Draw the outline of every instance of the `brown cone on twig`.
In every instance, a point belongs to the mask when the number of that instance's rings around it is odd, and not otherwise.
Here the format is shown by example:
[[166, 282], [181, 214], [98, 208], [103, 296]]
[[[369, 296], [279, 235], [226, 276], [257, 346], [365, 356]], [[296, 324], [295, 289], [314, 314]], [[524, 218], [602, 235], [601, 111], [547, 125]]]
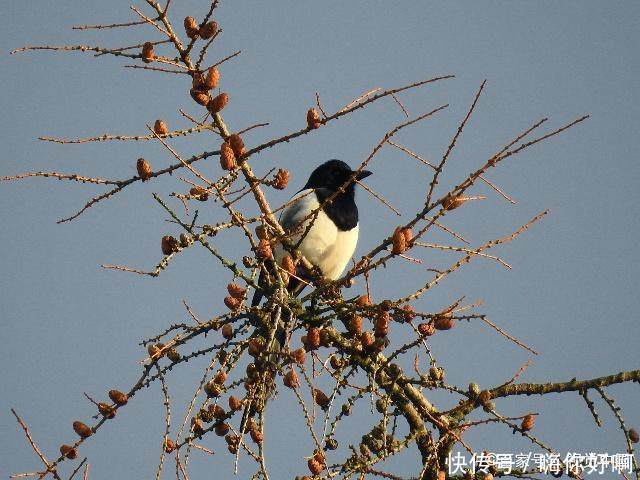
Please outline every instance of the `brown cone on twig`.
[[209, 199], [209, 192], [204, 188], [199, 186], [195, 186], [190, 189], [189, 194], [194, 198], [198, 200], [203, 202]]
[[167, 438], [164, 443], [164, 449], [165, 453], [171, 453], [175, 448], [175, 442], [169, 438]]
[[61, 445], [59, 450], [60, 450], [61, 455], [67, 458], [72, 460], [77, 458], [77, 450], [71, 446], [69, 445], [64, 444], [62, 445]]
[[433, 324], [437, 330], [447, 330], [451, 329], [455, 325], [455, 321], [452, 316], [452, 312], [447, 312], [440, 314], [436, 315], [433, 319]]
[[93, 434], [92, 429], [81, 421], [74, 421], [73, 424], [73, 428], [76, 433], [82, 438], [87, 438]]
[[227, 296], [223, 299], [225, 304], [230, 310], [234, 311], [238, 309], [239, 308], [241, 304], [241, 300], [238, 299], [232, 296]]
[[199, 36], [199, 27], [197, 21], [192, 16], [187, 16], [184, 20], [184, 24], [185, 32], [188, 37], [193, 40], [197, 39]]
[[209, 21], [204, 25], [200, 28], [199, 33], [201, 37], [202, 38], [206, 40], [210, 39], [211, 38], [217, 33], [218, 29], [218, 27], [217, 22], [213, 21]]
[[235, 283], [231, 283], [227, 285], [227, 289], [230, 295], [235, 298], [241, 300], [243, 299], [246, 292], [246, 289]]
[[372, 304], [370, 299], [368, 295], [362, 295], [356, 299], [355, 303], [358, 307], [362, 307], [371, 306]]
[[227, 93], [221, 93], [210, 100], [209, 100], [206, 106], [208, 111], [213, 114], [215, 114], [223, 110], [228, 103], [229, 97]]
[[392, 253], [395, 255], [401, 254], [405, 252], [407, 248], [405, 236], [402, 227], [397, 227], [394, 232], [392, 236]]
[[435, 332], [435, 327], [433, 322], [423, 322], [425, 323], [420, 323], [417, 328], [420, 334], [426, 336], [430, 336], [434, 334]]
[[442, 203], [443, 208], [448, 211], [453, 210], [459, 207], [465, 203], [468, 199], [460, 195], [456, 196], [447, 196]]
[[209, 90], [216, 88], [219, 82], [220, 77], [220, 73], [216, 67], [210, 67], [207, 72], [204, 82], [204, 87]]
[[203, 89], [192, 88], [190, 91], [190, 94], [194, 101], [200, 105], [207, 106], [210, 101], [210, 97], [207, 91]]
[[535, 423], [535, 416], [530, 414], [527, 414], [523, 419], [521, 423], [521, 430], [527, 432], [525, 431], [530, 431], [533, 427]]
[[272, 250], [268, 240], [264, 239], [260, 241], [260, 242], [256, 250], [256, 256], [261, 260], [265, 260], [272, 257]]
[[320, 127], [321, 125], [321, 121], [320, 116], [317, 111], [313, 108], [310, 108], [307, 112], [306, 121], [307, 119], [307, 127], [310, 129], [316, 129]]
[[136, 166], [138, 175], [142, 181], [145, 181], [152, 177], [153, 173], [152, 169], [149, 163], [143, 158], [138, 158]]
[[310, 471], [313, 475], [319, 475], [324, 469], [324, 465], [316, 460], [316, 459], [312, 457], [312, 458], [308, 460], [308, 467]]
[[233, 396], [230, 396], [228, 401], [230, 409], [234, 411], [236, 411], [240, 410], [243, 406], [244, 402], [236, 397], [232, 395]]
[[236, 158], [235, 154], [233, 150], [228, 142], [224, 142], [221, 146], [220, 151], [220, 161], [221, 167], [225, 170], [233, 170], [236, 166]]
[[370, 348], [374, 345], [375, 341], [375, 337], [373, 333], [369, 331], [364, 331], [360, 336], [360, 341], [365, 349], [369, 349]]
[[294, 350], [291, 354], [292, 359], [298, 364], [302, 365], [305, 363], [306, 357], [306, 353], [305, 349], [301, 348], [297, 348], [299, 349]]
[[375, 337], [383, 337], [387, 336], [389, 331], [389, 327], [390, 315], [388, 311], [384, 311], [379, 313], [375, 321]]
[[283, 379], [283, 382], [286, 387], [294, 389], [298, 387], [299, 385], [299, 379], [297, 375], [294, 370], [289, 370], [285, 375]]
[[258, 428], [252, 428], [250, 431], [250, 435], [253, 441], [257, 444], [258, 444], [262, 443], [263, 439], [263, 435]]
[[228, 323], [224, 325], [223, 326], [221, 331], [224, 338], [228, 340], [232, 338], [233, 338], [234, 333], [233, 332], [233, 328], [231, 324]]
[[145, 63], [151, 63], [155, 57], [154, 52], [154, 47], [152, 43], [150, 42], [145, 42], [143, 45], [141, 54], [142, 58]]
[[163, 344], [159, 343], [155, 343], [157, 344], [149, 344], [147, 348], [147, 351], [150, 357], [154, 360], [159, 358], [163, 356], [164, 355], [163, 348]]
[[362, 317], [358, 315], [354, 314], [350, 318], [348, 322], [348, 331], [353, 335], [357, 335], [361, 334], [362, 330]]
[[126, 405], [128, 402], [128, 397], [125, 393], [118, 390], [113, 389], [108, 392], [109, 399], [110, 398], [116, 405], [121, 406]]
[[216, 425], [215, 430], [216, 435], [222, 437], [226, 435], [230, 431], [230, 427], [228, 424], [224, 423], [219, 423], [221, 424]]
[[306, 337], [306, 344], [307, 350], [315, 350], [319, 348], [320, 344], [320, 329], [314, 327], [310, 327], [307, 332]]
[[166, 135], [169, 131], [167, 126], [165, 122], [161, 119], [157, 119], [154, 124], [153, 131], [158, 135]]
[[320, 389], [314, 388], [312, 392], [315, 403], [323, 409], [327, 409], [330, 403], [330, 400], [328, 396], [322, 391]]
[[239, 134], [233, 134], [227, 139], [235, 155], [236, 159], [238, 159], [244, 155], [245, 151], [245, 146], [243, 140]]
[[290, 177], [290, 171], [283, 169], [279, 169], [276, 174], [273, 181], [272, 186], [278, 190], [282, 190], [286, 188], [288, 184]]
[[101, 402], [96, 406], [98, 406], [98, 410], [105, 418], [110, 419], [114, 418], [116, 414], [116, 411], [114, 407], [106, 403]]
[[164, 255], [171, 255], [179, 250], [179, 243], [177, 239], [172, 236], [168, 235], [162, 237], [161, 242], [161, 250]]

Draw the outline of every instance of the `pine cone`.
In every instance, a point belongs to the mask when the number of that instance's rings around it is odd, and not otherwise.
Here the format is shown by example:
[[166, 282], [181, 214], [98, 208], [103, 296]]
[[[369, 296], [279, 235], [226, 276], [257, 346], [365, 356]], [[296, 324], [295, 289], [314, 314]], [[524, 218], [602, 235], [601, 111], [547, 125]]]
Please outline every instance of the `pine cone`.
[[445, 377], [445, 373], [443, 368], [439, 367], [432, 366], [429, 370], [429, 376], [431, 380], [436, 381], [443, 381]]
[[113, 389], [108, 392], [109, 397], [116, 405], [121, 406], [126, 405], [128, 401], [128, 395], [118, 390]]
[[141, 51], [142, 58], [145, 63], [150, 63], [153, 61], [154, 57], [154, 47], [152, 43], [150, 42], [145, 42], [142, 48], [142, 53]]
[[320, 329], [314, 327], [310, 327], [307, 332], [306, 339], [307, 350], [315, 350], [319, 348], [320, 344]]
[[435, 332], [435, 327], [432, 321], [427, 323], [422, 323], [417, 326], [418, 330], [420, 334], [426, 336], [430, 336], [434, 334]]
[[190, 39], [194, 40], [198, 38], [199, 34], [199, 27], [197, 22], [192, 16], [187, 16], [184, 20], [184, 26], [186, 34]]
[[195, 186], [190, 189], [189, 194], [196, 199], [200, 201], [204, 201], [208, 200], [209, 194], [209, 192], [204, 188], [199, 186]]
[[224, 338], [228, 340], [232, 338], [233, 338], [234, 333], [233, 332], [233, 328], [231, 324], [224, 324], [222, 328], [222, 334]]
[[219, 423], [221, 424], [216, 425], [215, 430], [216, 435], [221, 436], [221, 437], [227, 435], [227, 434], [230, 430], [230, 426], [228, 424], [224, 423]]
[[312, 457], [312, 458], [308, 460], [308, 467], [310, 471], [313, 475], [319, 475], [324, 469], [324, 465], [316, 460], [316, 459]]
[[98, 403], [98, 409], [100, 413], [101, 414], [108, 419], [111, 419], [115, 417], [116, 413], [116, 411], [114, 407], [106, 403], [102, 402]]
[[371, 306], [372, 304], [370, 299], [367, 295], [363, 295], [359, 297], [358, 297], [355, 302], [356, 306], [360, 307], [364, 307]]
[[235, 283], [231, 283], [227, 285], [227, 289], [230, 295], [235, 298], [241, 300], [243, 299], [246, 292], [246, 289]]
[[272, 186], [278, 190], [282, 190], [286, 188], [288, 184], [290, 177], [290, 172], [283, 169], [279, 169], [276, 174], [273, 181]]
[[445, 210], [450, 211], [455, 209], [459, 207], [467, 201], [468, 199], [460, 195], [456, 196], [448, 196], [443, 200], [442, 205]]
[[362, 330], [362, 317], [358, 315], [355, 314], [350, 317], [348, 324], [348, 331], [353, 335], [357, 335], [361, 334]]
[[201, 38], [207, 40], [211, 38], [217, 33], [218, 29], [218, 27], [217, 22], [213, 21], [211, 21], [203, 25], [199, 32]]
[[239, 134], [233, 134], [229, 136], [228, 141], [236, 157], [236, 158], [240, 158], [245, 152], [245, 146], [243, 140]]
[[412, 305], [406, 304], [401, 307], [395, 318], [399, 323], [411, 321], [415, 318], [415, 311]]
[[224, 371], [220, 371], [214, 376], [213, 381], [216, 383], [221, 385], [225, 383], [227, 376], [227, 375]]
[[360, 336], [360, 340], [364, 348], [367, 349], [371, 348], [374, 345], [375, 341], [375, 337], [373, 333], [369, 331], [364, 331]]
[[145, 181], [152, 177], [153, 172], [151, 167], [149, 163], [143, 158], [138, 158], [136, 166], [138, 175], [142, 181]]
[[179, 243], [177, 239], [172, 236], [168, 235], [162, 237], [161, 244], [161, 250], [164, 255], [171, 255], [179, 250]]
[[172, 440], [168, 438], [167, 438], [164, 443], [164, 449], [165, 453], [171, 453], [175, 448], [175, 442]]
[[237, 411], [241, 409], [243, 407], [244, 401], [239, 399], [236, 397], [232, 395], [233, 396], [230, 396], [228, 401], [230, 409], [233, 411]]
[[272, 250], [270, 245], [268, 241], [264, 239], [262, 240], [261, 240], [257, 248], [256, 249], [256, 253], [257, 257], [261, 260], [265, 260], [272, 257]]
[[228, 296], [224, 298], [224, 302], [227, 307], [231, 310], [233, 311], [237, 310], [240, 306], [241, 305], [241, 301], [240, 300], [236, 298], [231, 296]]
[[291, 356], [294, 361], [302, 366], [305, 362], [306, 358], [306, 353], [305, 349], [301, 348], [298, 348], [291, 353]]
[[313, 397], [316, 404], [322, 408], [323, 410], [327, 409], [330, 403], [330, 400], [328, 396], [323, 392], [320, 389], [314, 388], [312, 394], [313, 392]]
[[433, 319], [434, 325], [437, 330], [447, 330], [451, 329], [455, 325], [455, 321], [452, 317], [451, 313], [447, 313], [438, 315]]
[[307, 122], [307, 127], [310, 129], [317, 129], [321, 125], [321, 121], [320, 116], [317, 111], [313, 108], [310, 108], [307, 112], [306, 118]]
[[530, 431], [533, 427], [535, 423], [535, 416], [530, 414], [527, 414], [523, 419], [521, 423], [521, 430], [527, 432], [525, 431]]
[[291, 256], [287, 254], [283, 258], [281, 262], [281, 267], [291, 275], [295, 275], [296, 273], [296, 266], [294, 261]]
[[73, 428], [76, 433], [83, 439], [87, 438], [93, 434], [92, 429], [82, 422], [80, 421], [74, 421], [73, 424]]
[[148, 353], [151, 358], [155, 360], [156, 359], [161, 358], [164, 354], [163, 348], [163, 344], [162, 343], [159, 343], [155, 344], [149, 344], [147, 348]]
[[407, 247], [410, 247], [413, 240], [413, 233], [411, 229], [409, 228], [404, 228], [403, 227], [402, 232], [405, 238], [405, 243]]
[[190, 88], [190, 94], [193, 100], [200, 105], [207, 106], [210, 101], [210, 97], [207, 91], [203, 89]]
[[60, 450], [61, 455], [67, 458], [72, 460], [77, 458], [77, 450], [71, 446], [69, 445], [64, 444], [62, 445], [61, 445], [59, 450]]
[[383, 337], [387, 336], [389, 331], [389, 327], [390, 315], [388, 311], [383, 311], [376, 317], [375, 324], [375, 337]]
[[228, 142], [224, 142], [221, 146], [220, 151], [220, 161], [221, 167], [225, 170], [233, 170], [236, 166], [236, 158], [235, 154], [233, 150]]
[[248, 348], [248, 352], [251, 356], [256, 357], [258, 357], [263, 351], [265, 347], [264, 342], [261, 338], [254, 338], [249, 341]]
[[215, 114], [219, 112], [224, 109], [228, 102], [229, 98], [228, 93], [222, 93], [208, 101], [207, 106], [206, 104], [207, 109], [211, 114]]
[[177, 362], [182, 358], [181, 356], [175, 347], [170, 347], [166, 352], [166, 354], [167, 358], [173, 362]]
[[397, 227], [394, 232], [392, 238], [392, 253], [395, 255], [401, 254], [405, 252], [407, 248], [405, 237], [402, 227]]
[[298, 387], [299, 385], [299, 379], [297, 375], [294, 370], [289, 370], [284, 376], [283, 381], [284, 385], [289, 388], [294, 389]]
[[204, 87], [209, 90], [216, 88], [219, 82], [220, 77], [220, 73], [216, 67], [210, 67], [207, 72], [204, 83]]
[[161, 119], [157, 119], [154, 124], [154, 129], [153, 127], [154, 132], [158, 135], [166, 135], [169, 131], [167, 126], [165, 122]]
[[256, 428], [252, 428], [250, 431], [250, 435], [253, 441], [257, 444], [258, 444], [262, 443], [263, 439], [263, 435], [260, 431], [260, 430]]
[[221, 406], [212, 404], [208, 406], [209, 413], [210, 412], [213, 416], [213, 417], [217, 419], [221, 419], [225, 417], [226, 413], [224, 409]]
[[205, 393], [206, 393], [209, 398], [215, 398], [219, 397], [222, 393], [222, 387], [218, 384], [212, 381], [208, 381], [204, 386]]

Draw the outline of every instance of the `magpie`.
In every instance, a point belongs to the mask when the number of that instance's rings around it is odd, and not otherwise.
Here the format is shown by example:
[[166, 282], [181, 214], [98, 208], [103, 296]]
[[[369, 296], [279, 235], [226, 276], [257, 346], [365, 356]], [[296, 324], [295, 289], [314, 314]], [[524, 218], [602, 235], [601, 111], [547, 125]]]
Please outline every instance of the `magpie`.
[[[338, 279], [346, 267], [354, 252], [357, 244], [359, 231], [359, 216], [355, 198], [356, 180], [361, 180], [369, 176], [373, 172], [362, 170], [356, 173], [344, 161], [333, 159], [318, 166], [311, 174], [304, 187], [295, 194], [281, 214], [279, 220], [284, 230], [296, 232], [289, 237], [290, 244], [297, 245], [297, 250], [318, 269], [323, 276], [331, 280]], [[288, 286], [290, 295], [298, 295], [306, 284], [291, 276]], [[283, 245], [279, 244], [274, 247], [274, 259], [279, 264], [287, 253]], [[284, 346], [286, 338], [285, 330], [281, 325], [275, 335], [280, 347]], [[251, 305], [256, 306], [260, 303], [262, 296], [258, 290]], [[308, 273], [298, 269], [296, 275], [304, 280], [309, 279]], [[282, 323], [287, 323], [288, 319], [284, 318]]]

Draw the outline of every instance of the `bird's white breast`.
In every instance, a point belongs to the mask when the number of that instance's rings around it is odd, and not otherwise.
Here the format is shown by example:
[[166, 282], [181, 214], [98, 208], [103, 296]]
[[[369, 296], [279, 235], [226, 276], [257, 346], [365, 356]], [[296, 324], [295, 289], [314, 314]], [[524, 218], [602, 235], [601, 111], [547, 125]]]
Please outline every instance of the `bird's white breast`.
[[[348, 231], [340, 231], [323, 210], [319, 210], [317, 217], [304, 218], [320, 207], [316, 194], [306, 189], [297, 195], [298, 200], [289, 205], [281, 214], [280, 219], [285, 229], [290, 229], [302, 222], [303, 227], [300, 233], [291, 237], [293, 244], [297, 243], [312, 221], [313, 223], [298, 248], [301, 254], [320, 269], [325, 277], [334, 280], [339, 278], [353, 255], [358, 241], [359, 225]], [[286, 252], [281, 245], [277, 245], [274, 252], [276, 261], [280, 262]]]

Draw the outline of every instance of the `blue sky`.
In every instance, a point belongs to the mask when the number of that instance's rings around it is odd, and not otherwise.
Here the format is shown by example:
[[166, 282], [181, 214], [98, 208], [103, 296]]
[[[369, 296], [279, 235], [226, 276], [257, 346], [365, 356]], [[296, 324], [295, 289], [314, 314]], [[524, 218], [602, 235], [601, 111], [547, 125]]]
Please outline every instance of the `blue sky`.
[[[638, 367], [638, 252], [640, 171], [636, 140], [640, 125], [638, 54], [640, 6], [636, 1], [440, 2], [321, 2], [236, 2], [223, 2], [215, 16], [225, 31], [210, 53], [213, 61], [241, 49], [243, 54], [221, 67], [222, 86], [231, 96], [224, 118], [236, 130], [257, 122], [271, 123], [246, 137], [252, 145], [301, 127], [318, 91], [326, 108], [334, 111], [372, 87], [392, 87], [437, 75], [456, 74], [456, 78], [400, 96], [412, 116], [449, 102], [448, 111], [398, 134], [397, 141], [429, 159], [440, 158], [480, 83], [487, 78], [485, 93], [452, 155], [439, 192], [455, 183], [520, 131], [545, 116], [551, 130], [588, 112], [590, 120], [506, 162], [489, 177], [519, 202], [513, 207], [481, 184], [472, 193], [489, 197], [452, 214], [448, 224], [477, 244], [510, 232], [544, 208], [551, 214], [512, 244], [499, 248], [499, 255], [515, 267], [510, 271], [480, 258], [416, 304], [417, 309], [435, 310], [466, 294], [467, 301], [483, 300], [487, 317], [540, 352], [521, 380], [534, 382], [598, 376]], [[186, 317], [182, 298], [205, 317], [220, 311], [229, 276], [206, 252], [188, 251], [157, 279], [99, 269], [101, 263], [125, 264], [146, 269], [158, 263], [160, 236], [176, 232], [150, 195], [154, 191], [166, 196], [181, 186], [177, 176], [136, 186], [89, 210], [75, 222], [58, 226], [54, 221], [75, 211], [101, 189], [38, 179], [0, 185], [3, 329], [0, 412], [0, 475], [30, 470], [38, 466], [8, 410], [14, 406], [31, 425], [35, 438], [52, 457], [61, 442], [72, 440], [71, 421], [94, 413], [82, 393], [99, 396], [112, 387], [126, 388], [137, 378], [144, 352], [137, 342]], [[31, 53], [9, 56], [8, 50], [27, 44], [96, 44], [116, 47], [159, 38], [159, 33], [143, 26], [132, 30], [73, 32], [74, 24], [127, 21], [134, 18], [127, 1], [105, 2], [1, 2], [0, 75], [3, 115], [0, 119], [3, 143], [1, 175], [41, 169], [117, 178], [130, 178], [141, 155], [160, 167], [174, 162], [157, 143], [106, 143], [64, 146], [37, 141], [39, 135], [66, 137], [144, 133], [146, 124], [163, 117], [172, 128], [187, 126], [176, 109], [195, 111], [185, 78], [122, 68], [126, 61], [83, 54]], [[384, 133], [404, 119], [401, 110], [389, 99], [294, 142], [260, 154], [253, 161], [258, 175], [278, 166], [292, 171], [291, 187], [283, 192], [269, 191], [270, 200], [277, 205], [303, 185], [311, 169], [328, 158], [341, 158], [354, 166], [365, 158]], [[157, 386], [143, 393], [82, 450], [91, 462], [91, 479], [154, 476], [163, 424], [161, 396]], [[561, 452], [623, 452], [625, 443], [612, 414], [596, 399], [605, 427], [597, 428], [578, 394], [498, 401], [498, 409], [506, 414], [539, 411], [535, 432]], [[505, 382], [530, 356], [478, 322], [433, 338], [432, 347], [452, 383], [490, 385]], [[306, 471], [303, 458], [312, 448], [290, 391], [280, 394], [267, 433], [273, 478], [291, 478]], [[368, 183], [408, 217], [424, 197], [430, 171], [389, 146], [374, 159]], [[359, 253], [367, 252], [394, 229], [399, 219], [364, 192], [357, 194], [362, 217]], [[372, 278], [375, 298], [397, 297], [428, 277], [424, 267], [399, 262]], [[475, 448], [514, 453], [532, 449], [503, 429], [494, 427], [465, 434]], [[191, 479], [212, 474], [231, 479], [230, 460], [220, 438], [203, 441], [217, 452], [213, 459], [193, 452]], [[178, 419], [204, 364], [191, 362], [170, 379]], [[638, 385], [611, 388], [630, 425], [640, 426]], [[218, 141], [205, 134], [174, 142], [184, 155], [217, 148]], [[177, 26], [185, 15], [203, 16], [208, 2], [173, 0]], [[218, 246], [239, 260], [246, 252], [233, 237], [220, 236]], [[409, 477], [416, 470], [412, 452], [394, 463], [397, 472]], [[453, 263], [453, 254], [426, 252], [425, 262], [437, 267]], [[223, 217], [219, 207], [207, 203], [200, 214], [214, 222]], [[363, 404], [355, 420], [366, 421], [369, 406]], [[447, 406], [453, 398], [440, 395], [433, 400]], [[243, 461], [239, 472], [247, 477], [252, 466]], [[356, 427], [345, 432], [345, 438], [358, 438]], [[201, 167], [214, 175], [216, 161]]]

